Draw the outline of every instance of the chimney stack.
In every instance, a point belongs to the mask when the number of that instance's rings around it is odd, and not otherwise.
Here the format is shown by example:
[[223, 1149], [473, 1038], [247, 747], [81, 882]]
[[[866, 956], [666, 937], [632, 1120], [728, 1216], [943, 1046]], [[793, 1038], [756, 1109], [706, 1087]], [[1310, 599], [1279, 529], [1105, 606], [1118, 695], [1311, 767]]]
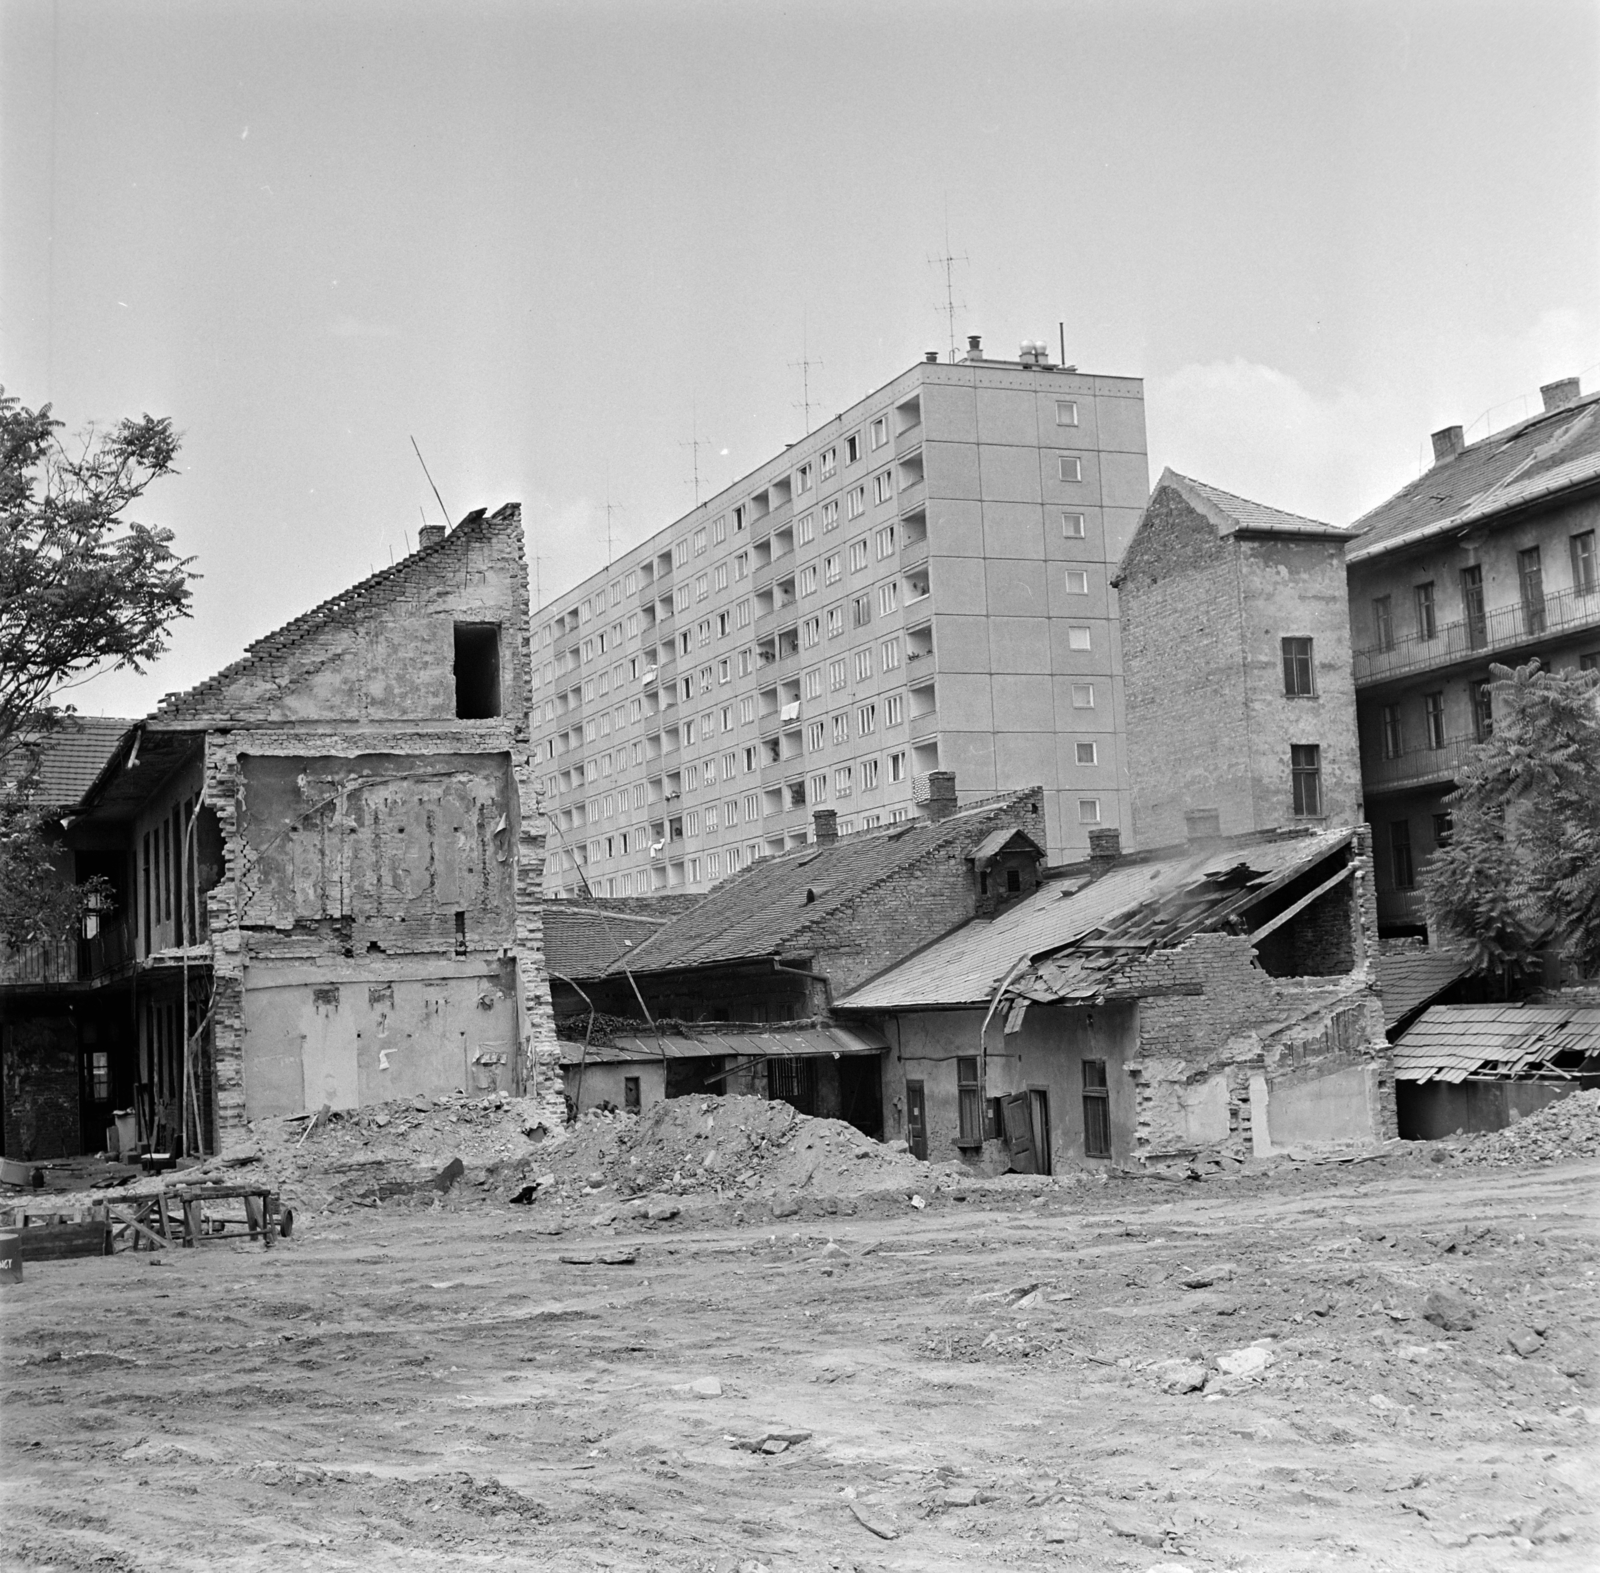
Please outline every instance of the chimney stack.
[[418, 530], [418, 547], [419, 551], [435, 546], [444, 540], [447, 532], [445, 526], [424, 524]]
[[818, 809], [813, 812], [814, 831], [813, 838], [814, 844], [821, 846], [832, 846], [838, 842], [838, 816], [836, 811], [831, 809]]
[[981, 336], [977, 334], [969, 334], [967, 339], [968, 349], [966, 360], [979, 360], [983, 359], [981, 347]]
[[925, 816], [931, 822], [938, 822], [954, 813], [957, 809], [956, 778], [952, 771], [933, 771], [928, 774], [928, 797], [924, 807]]
[[1458, 424], [1434, 432], [1431, 437], [1435, 465], [1442, 463], [1458, 455], [1464, 447], [1463, 428]]
[[1579, 377], [1567, 377], [1541, 386], [1540, 390], [1543, 401], [1543, 406], [1546, 413], [1570, 406], [1578, 401], [1581, 396], [1580, 381]]
[[1120, 831], [1116, 827], [1089, 830], [1089, 861], [1096, 877], [1108, 871], [1121, 856]]
[[935, 350], [930, 351], [925, 351], [924, 358], [926, 363], [935, 364], [939, 362], [939, 353]]

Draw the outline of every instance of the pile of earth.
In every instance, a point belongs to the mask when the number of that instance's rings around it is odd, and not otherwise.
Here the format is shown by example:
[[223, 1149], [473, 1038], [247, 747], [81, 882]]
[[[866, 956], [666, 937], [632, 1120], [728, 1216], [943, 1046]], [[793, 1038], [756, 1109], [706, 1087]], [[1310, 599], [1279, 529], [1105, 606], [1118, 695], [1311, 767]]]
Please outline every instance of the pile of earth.
[[1574, 1092], [1501, 1130], [1474, 1138], [1463, 1145], [1458, 1152], [1459, 1161], [1467, 1164], [1502, 1165], [1549, 1162], [1600, 1155], [1600, 1089]]

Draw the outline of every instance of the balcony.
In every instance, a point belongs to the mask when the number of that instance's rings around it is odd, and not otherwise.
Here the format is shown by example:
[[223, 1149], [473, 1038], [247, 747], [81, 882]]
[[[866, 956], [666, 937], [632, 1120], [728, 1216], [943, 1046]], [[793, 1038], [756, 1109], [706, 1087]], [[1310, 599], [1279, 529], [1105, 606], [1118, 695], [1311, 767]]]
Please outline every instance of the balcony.
[[1389, 647], [1375, 646], [1353, 652], [1354, 677], [1358, 688], [1420, 672], [1443, 668], [1457, 663], [1478, 662], [1504, 657], [1523, 647], [1541, 644], [1559, 635], [1600, 627], [1600, 589], [1581, 592], [1569, 589], [1545, 595], [1541, 602], [1490, 608], [1482, 619], [1469, 619], [1442, 625], [1431, 640], [1413, 636], [1396, 640]]
[[1459, 779], [1460, 770], [1470, 750], [1477, 745], [1475, 738], [1468, 736], [1446, 739], [1441, 747], [1409, 750], [1391, 759], [1375, 759], [1363, 767], [1363, 791], [1366, 796], [1394, 793], [1450, 784]]
[[909, 729], [911, 738], [916, 741], [920, 741], [936, 737], [939, 729], [937, 710], [934, 706], [910, 718]]
[[131, 922], [107, 924], [92, 936], [32, 944], [15, 949], [0, 945], [0, 987], [46, 987], [92, 982], [106, 978], [136, 960], [135, 938]]
[[903, 534], [900, 552], [901, 569], [906, 571], [926, 565], [929, 555], [929, 542], [925, 531], [919, 538], [913, 539]]
[[1400, 927], [1425, 928], [1427, 923], [1426, 903], [1421, 888], [1409, 890], [1377, 890], [1376, 895], [1377, 912], [1380, 929]]

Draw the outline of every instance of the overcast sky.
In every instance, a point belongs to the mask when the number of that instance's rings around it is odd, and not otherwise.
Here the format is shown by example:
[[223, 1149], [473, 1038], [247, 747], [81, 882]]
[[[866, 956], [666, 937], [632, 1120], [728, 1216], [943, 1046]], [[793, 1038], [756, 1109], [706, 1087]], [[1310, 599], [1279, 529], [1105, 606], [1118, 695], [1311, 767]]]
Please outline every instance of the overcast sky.
[[70, 428], [143, 410], [170, 415], [185, 435], [181, 474], [157, 485], [144, 514], [172, 526], [204, 578], [168, 655], [147, 676], [109, 675], [71, 695], [85, 712], [136, 715], [237, 657], [243, 645], [406, 551], [437, 508], [409, 444], [415, 435], [453, 517], [520, 498], [546, 598], [605, 563], [607, 498], [619, 551], [692, 505], [690, 438], [698, 430], [706, 489], [726, 484], [804, 432], [800, 361], [807, 356], [815, 424], [948, 343], [941, 253], [955, 253], [956, 330], [1003, 354], [1066, 323], [1067, 356], [1085, 370], [1145, 378], [1152, 480], [1164, 465], [1312, 517], [1346, 523], [1417, 473], [1432, 428], [1508, 423], [1557, 375], [1600, 377], [1600, 7], [1554, 0], [1430, 3], [929, 3], [549, 4], [8, 0], [0, 12], [0, 383], [28, 404], [50, 401]]

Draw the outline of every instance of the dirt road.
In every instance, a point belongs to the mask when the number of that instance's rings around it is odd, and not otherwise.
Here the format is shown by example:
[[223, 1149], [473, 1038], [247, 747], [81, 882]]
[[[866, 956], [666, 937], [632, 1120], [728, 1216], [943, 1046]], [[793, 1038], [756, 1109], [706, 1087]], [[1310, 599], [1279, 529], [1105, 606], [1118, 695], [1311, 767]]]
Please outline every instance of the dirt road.
[[[789, 1219], [742, 1227], [557, 1225], [538, 1209], [470, 1202], [315, 1216], [281, 1249], [234, 1245], [38, 1265], [0, 1298], [4, 1343], [4, 1567], [32, 1570], [615, 1569], [1238, 1569], [1242, 1570], [1595, 1568], [1599, 1393], [1593, 1388], [1599, 1167], [1591, 1161], [1535, 1170], [1342, 1168], [1289, 1187], [1238, 1175], [1186, 1186], [1128, 1181], [1016, 1200], [938, 1198], [894, 1216]], [[1421, 1318], [1430, 1291], [1456, 1295], [1473, 1328], [1447, 1332]], [[561, 1262], [634, 1245], [632, 1265]]]

